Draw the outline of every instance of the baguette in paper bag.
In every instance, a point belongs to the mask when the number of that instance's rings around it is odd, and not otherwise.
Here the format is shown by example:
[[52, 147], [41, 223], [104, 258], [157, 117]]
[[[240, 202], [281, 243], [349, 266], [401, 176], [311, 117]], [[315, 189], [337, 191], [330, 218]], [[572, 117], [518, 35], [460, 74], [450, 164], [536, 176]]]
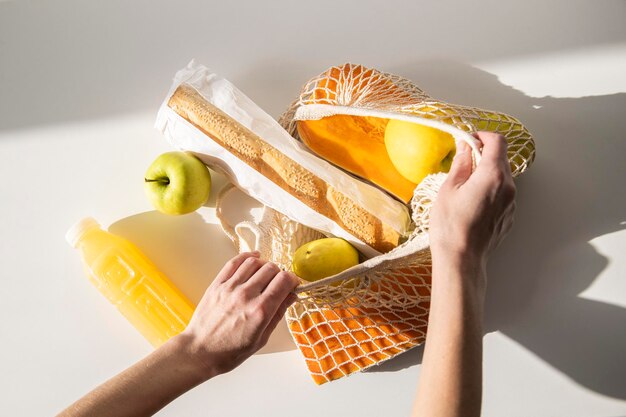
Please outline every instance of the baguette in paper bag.
[[174, 147], [192, 152], [208, 165], [225, 173], [233, 183], [259, 201], [298, 222], [328, 234], [346, 239], [369, 258], [394, 249], [409, 232], [410, 216], [407, 207], [379, 189], [355, 178], [308, 151], [304, 146], [289, 135], [281, 126], [227, 80], [221, 79], [206, 68], [192, 64], [178, 72], [173, 85], [159, 112], [156, 125]]

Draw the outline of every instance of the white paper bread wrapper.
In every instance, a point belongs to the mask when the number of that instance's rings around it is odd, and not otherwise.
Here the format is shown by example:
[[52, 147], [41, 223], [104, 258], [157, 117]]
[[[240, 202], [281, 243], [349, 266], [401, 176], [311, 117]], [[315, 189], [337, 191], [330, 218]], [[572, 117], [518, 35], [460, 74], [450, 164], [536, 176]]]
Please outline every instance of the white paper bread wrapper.
[[234, 184], [265, 205], [278, 211], [298, 222], [327, 234], [346, 239], [367, 257], [378, 256], [379, 252], [341, 228], [334, 221], [315, 211], [225, 149], [166, 105], [180, 83], [190, 85], [208, 102], [215, 106], [285, 155], [340, 191], [391, 227], [402, 236], [408, 236], [410, 224], [410, 216], [408, 208], [379, 189], [355, 178], [307, 150], [305, 146], [293, 138], [273, 119], [231, 83], [192, 61], [187, 67], [177, 72], [172, 86], [157, 115], [156, 126], [165, 136], [169, 143], [175, 148], [193, 153], [209, 166], [224, 173]]

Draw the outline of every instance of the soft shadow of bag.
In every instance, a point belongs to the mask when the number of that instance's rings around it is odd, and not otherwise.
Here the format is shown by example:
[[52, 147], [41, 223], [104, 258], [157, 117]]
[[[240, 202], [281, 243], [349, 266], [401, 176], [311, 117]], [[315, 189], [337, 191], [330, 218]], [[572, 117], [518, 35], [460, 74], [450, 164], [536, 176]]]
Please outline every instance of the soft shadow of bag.
[[[300, 300], [288, 309], [287, 319], [293, 338], [303, 355], [314, 381], [319, 384], [339, 378], [380, 363], [424, 342], [429, 308], [431, 269], [428, 241], [428, 216], [431, 205], [446, 174], [437, 174], [426, 177], [414, 191], [410, 203], [412, 222], [412, 232], [406, 241], [389, 252], [369, 259], [337, 275], [299, 287]], [[478, 144], [470, 133], [483, 130], [501, 133], [508, 141], [508, 156], [514, 177], [520, 174], [533, 162], [535, 151], [531, 135], [517, 119], [501, 113], [446, 103], [432, 98], [409, 80], [358, 65], [346, 64], [331, 68], [308, 82], [303, 88], [299, 97], [280, 118], [279, 123], [296, 139], [301, 140], [298, 123], [341, 115], [353, 118], [399, 119], [438, 128], [452, 134], [456, 141], [465, 141], [470, 145], [475, 164], [480, 160]], [[266, 206], [262, 219], [256, 223], [246, 222], [233, 227], [222, 221], [222, 226], [237, 245], [259, 249], [265, 259], [269, 259], [285, 269], [291, 269], [292, 255], [298, 247], [309, 241], [324, 237], [321, 233], [302, 225]], [[227, 187], [222, 192], [219, 200], [223, 200], [231, 190]]]

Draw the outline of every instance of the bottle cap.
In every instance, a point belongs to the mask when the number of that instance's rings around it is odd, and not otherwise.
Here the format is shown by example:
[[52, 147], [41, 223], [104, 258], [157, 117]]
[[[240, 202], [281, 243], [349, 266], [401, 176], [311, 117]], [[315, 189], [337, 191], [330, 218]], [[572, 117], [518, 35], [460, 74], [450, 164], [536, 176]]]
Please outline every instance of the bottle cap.
[[68, 242], [75, 249], [81, 237], [89, 230], [95, 228], [100, 228], [99, 224], [96, 220], [91, 217], [87, 217], [82, 219], [69, 228], [65, 236], [65, 237]]

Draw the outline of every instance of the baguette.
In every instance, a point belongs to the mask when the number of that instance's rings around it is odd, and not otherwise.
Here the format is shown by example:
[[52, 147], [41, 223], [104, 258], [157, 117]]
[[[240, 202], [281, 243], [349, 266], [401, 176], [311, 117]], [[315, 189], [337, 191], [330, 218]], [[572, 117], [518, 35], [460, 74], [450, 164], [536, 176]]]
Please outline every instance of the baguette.
[[187, 84], [181, 84], [176, 89], [167, 102], [167, 106], [180, 116], [205, 134], [212, 140], [271, 181], [315, 211], [337, 223], [340, 227], [376, 250], [385, 253], [398, 246], [401, 236], [399, 232], [372, 213], [368, 212], [348, 196], [282, 153], [208, 101], [191, 86]]

